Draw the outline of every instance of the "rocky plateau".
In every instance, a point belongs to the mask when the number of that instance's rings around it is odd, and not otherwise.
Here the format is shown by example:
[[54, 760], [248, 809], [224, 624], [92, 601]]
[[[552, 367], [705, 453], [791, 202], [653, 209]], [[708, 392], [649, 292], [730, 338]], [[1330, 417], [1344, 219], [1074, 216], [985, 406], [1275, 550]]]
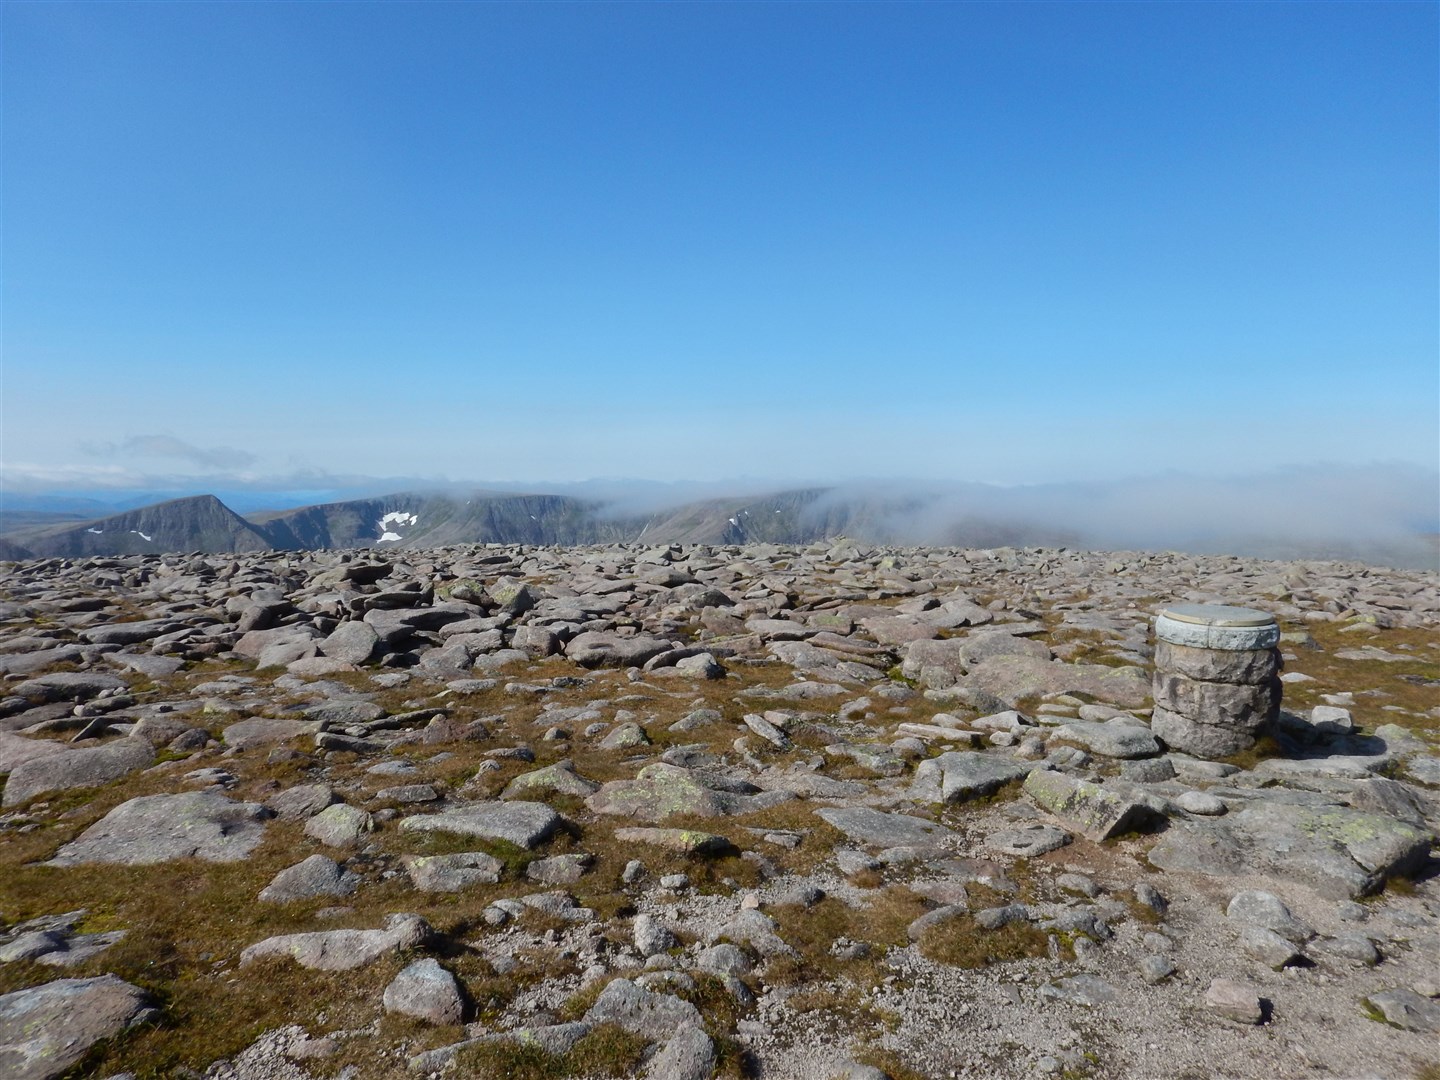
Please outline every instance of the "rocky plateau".
[[[1434, 571], [1220, 556], [1030, 548], [899, 548], [857, 542], [504, 544], [281, 550], [272, 531], [218, 553], [67, 554], [0, 565], [0, 1077], [248, 1080], [411, 1077], [871, 1080], [937, 1078], [1440, 1078], [1440, 584]], [[1217, 761], [1176, 752], [1151, 725], [1156, 614], [1170, 603], [1243, 604], [1280, 622], [1282, 710], [1251, 749]], [[333, 543], [335, 523], [295, 514], [284, 522], [297, 547]], [[251, 535], [212, 507], [216, 535]]]

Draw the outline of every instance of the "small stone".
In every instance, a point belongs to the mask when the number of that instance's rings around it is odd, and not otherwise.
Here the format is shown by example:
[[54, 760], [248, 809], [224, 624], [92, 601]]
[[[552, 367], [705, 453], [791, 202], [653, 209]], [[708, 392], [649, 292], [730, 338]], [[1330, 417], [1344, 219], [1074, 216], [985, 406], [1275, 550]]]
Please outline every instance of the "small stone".
[[1132, 891], [1138, 901], [1158, 914], [1164, 915], [1168, 909], [1168, 902], [1162, 894], [1150, 884], [1145, 882], [1140, 882], [1135, 885]]
[[1177, 970], [1175, 964], [1166, 957], [1153, 954], [1145, 957], [1141, 964], [1141, 976], [1148, 985], [1156, 985], [1168, 978]]
[[1248, 925], [1242, 928], [1239, 937], [1239, 946], [1245, 954], [1276, 970], [1301, 962], [1304, 958], [1302, 953], [1292, 943], [1273, 931], [1259, 926]]
[[1041, 997], [1088, 1006], [1094, 1006], [1115, 1003], [1119, 997], [1113, 986], [1098, 977], [1091, 975], [1080, 975], [1061, 979], [1056, 982], [1040, 987]]
[[1024, 904], [1012, 904], [999, 907], [981, 910], [974, 915], [976, 924], [987, 930], [995, 930], [1011, 923], [1028, 921], [1030, 917], [1030, 910]]
[[644, 913], [635, 918], [633, 925], [634, 944], [641, 955], [647, 957], [666, 952], [679, 944], [678, 940], [672, 932], [652, 916]]
[[1099, 896], [1101, 892], [1100, 886], [1092, 878], [1087, 875], [1076, 873], [1065, 873], [1058, 876], [1055, 881], [1056, 885], [1061, 889], [1091, 898]]
[[1317, 732], [1330, 735], [1347, 735], [1353, 733], [1355, 725], [1349, 709], [1327, 705], [1316, 705], [1310, 711], [1310, 726]]
[[1205, 1005], [1211, 1011], [1225, 1018], [1248, 1024], [1259, 1024], [1263, 1019], [1264, 1012], [1261, 1000], [1254, 987], [1239, 981], [1217, 977], [1211, 983], [1205, 994]]
[[1121, 765], [1121, 778], [1137, 783], [1159, 783], [1176, 778], [1176, 768], [1169, 758], [1161, 757], [1157, 758], [1124, 761]]
[[833, 851], [837, 866], [843, 875], [851, 875], [879, 870], [882, 864], [875, 858], [860, 850], [848, 848], [840, 848]]
[[1214, 816], [1223, 815], [1227, 809], [1226, 804], [1219, 798], [1206, 792], [1193, 790], [1187, 791], [1171, 800], [1182, 809], [1189, 813], [1201, 816]]
[[1352, 922], [1363, 922], [1369, 918], [1369, 911], [1364, 905], [1351, 901], [1344, 901], [1336, 906], [1335, 911], [1336, 916], [1343, 921]]
[[439, 1025], [459, 1024], [463, 1019], [464, 1003], [460, 988], [453, 975], [432, 958], [424, 958], [413, 962], [403, 969], [385, 989], [382, 1000], [387, 1013], [396, 1013]]
[[1324, 937], [1315, 939], [1309, 947], [1316, 955], [1346, 960], [1366, 966], [1374, 966], [1380, 963], [1382, 956], [1371, 939], [1363, 935], [1354, 934], [1334, 937]]
[[640, 843], [686, 854], [718, 854], [730, 850], [732, 846], [729, 840], [722, 836], [697, 830], [654, 827], [633, 827], [616, 829], [615, 838], [624, 843]]
[[304, 829], [305, 835], [333, 847], [351, 847], [358, 843], [361, 836], [375, 828], [370, 814], [358, 808], [341, 803], [337, 803], [328, 807], [308, 820]]
[[700, 953], [696, 961], [697, 967], [711, 971], [740, 975], [748, 974], [753, 967], [748, 956], [737, 946], [728, 942], [711, 946]]
[[1258, 890], [1246, 890], [1233, 897], [1226, 909], [1226, 917], [1234, 921], [1272, 931], [1291, 942], [1302, 943], [1315, 935], [1313, 929], [1293, 916], [1286, 905], [1274, 894]]
[[626, 749], [649, 744], [650, 740], [643, 728], [636, 722], [627, 722], [619, 725], [597, 744], [602, 749]]
[[258, 899], [263, 902], [281, 903], [312, 898], [318, 896], [348, 896], [355, 892], [359, 883], [359, 876], [345, 871], [333, 860], [321, 854], [316, 854], [280, 872], [259, 894]]
[[268, 956], [288, 957], [303, 967], [320, 970], [349, 970], [366, 965], [381, 957], [420, 947], [431, 939], [433, 932], [426, 920], [412, 914], [395, 914], [387, 917], [385, 928], [375, 930], [339, 930], [283, 935], [263, 940], [244, 949], [240, 958], [241, 967]]

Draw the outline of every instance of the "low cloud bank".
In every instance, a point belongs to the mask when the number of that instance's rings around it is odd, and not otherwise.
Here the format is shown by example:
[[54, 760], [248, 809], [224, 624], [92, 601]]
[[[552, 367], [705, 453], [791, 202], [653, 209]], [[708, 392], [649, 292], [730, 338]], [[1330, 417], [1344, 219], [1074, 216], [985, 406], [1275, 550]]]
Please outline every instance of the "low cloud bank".
[[877, 531], [893, 542], [915, 544], [1062, 544], [1095, 548], [1229, 552], [1278, 557], [1345, 557], [1435, 567], [1440, 519], [1440, 473], [1406, 465], [1290, 467], [1259, 474], [1214, 478], [1175, 473], [1097, 483], [1066, 483], [1013, 487], [972, 484], [938, 485], [897, 482], [838, 485], [812, 506], [812, 513], [833, 515], [837, 509], [867, 505]]

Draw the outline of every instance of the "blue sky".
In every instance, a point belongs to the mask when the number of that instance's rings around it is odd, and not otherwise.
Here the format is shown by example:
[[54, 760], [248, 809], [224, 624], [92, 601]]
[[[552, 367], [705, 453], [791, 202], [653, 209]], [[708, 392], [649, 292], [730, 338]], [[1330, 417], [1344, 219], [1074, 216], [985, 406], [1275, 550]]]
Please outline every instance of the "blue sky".
[[1440, 446], [1440, 181], [1437, 6], [1414, 4], [30, 4], [3, 4], [3, 462], [7, 486], [316, 485], [362, 476], [514, 481], [905, 476], [1024, 483], [1336, 463], [1402, 462], [1434, 469]]

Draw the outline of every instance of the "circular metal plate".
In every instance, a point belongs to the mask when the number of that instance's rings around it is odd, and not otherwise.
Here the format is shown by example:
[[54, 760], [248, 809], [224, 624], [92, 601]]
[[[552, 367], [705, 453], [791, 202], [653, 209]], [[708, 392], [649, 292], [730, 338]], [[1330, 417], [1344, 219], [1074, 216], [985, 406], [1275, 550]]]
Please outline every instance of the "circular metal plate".
[[1179, 622], [1222, 627], [1255, 627], [1275, 624], [1274, 616], [1262, 611], [1235, 606], [1200, 604], [1180, 604], [1163, 608], [1160, 614], [1172, 620]]

